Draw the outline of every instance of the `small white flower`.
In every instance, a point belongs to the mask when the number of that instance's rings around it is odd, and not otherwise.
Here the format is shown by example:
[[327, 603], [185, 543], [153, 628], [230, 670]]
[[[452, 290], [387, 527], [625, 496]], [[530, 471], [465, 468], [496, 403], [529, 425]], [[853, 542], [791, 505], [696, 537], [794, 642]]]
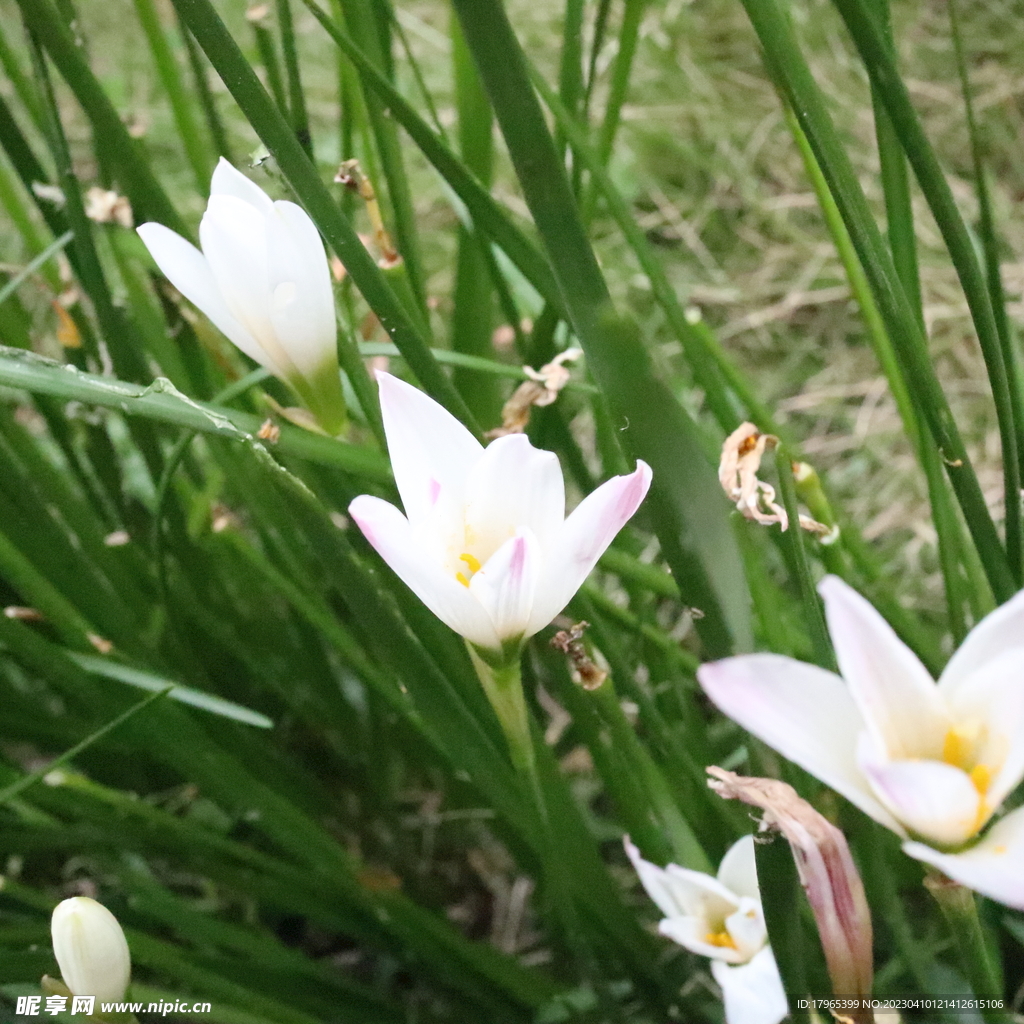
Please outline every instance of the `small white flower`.
[[956, 881], [1009, 906], [1024, 910], [1024, 808], [1011, 812], [982, 834], [995, 812], [1024, 776], [1024, 591], [989, 615], [972, 630], [935, 684], [924, 666], [865, 599], [836, 577], [827, 577], [819, 587], [842, 676], [775, 654], [745, 655], [702, 666], [697, 677], [718, 708], [759, 738], [845, 796], [861, 810], [902, 837], [904, 852], [937, 868]]
[[156, 223], [145, 223], [137, 229], [153, 258], [172, 284], [204, 313], [243, 352], [291, 386], [328, 433], [340, 432], [345, 419], [337, 359], [335, 311], [329, 266], [322, 241], [310, 217], [297, 205], [287, 201], [271, 201], [267, 194], [222, 158], [213, 174], [210, 199], [200, 225], [201, 252], [172, 230]]
[[788, 1013], [786, 996], [767, 937], [756, 874], [753, 837], [748, 835], [736, 842], [724, 856], [716, 877], [672, 864], [663, 869], [643, 859], [627, 836], [624, 847], [648, 894], [666, 917], [659, 924], [659, 932], [694, 953], [711, 958], [711, 973], [722, 990], [727, 1024], [778, 1024]]
[[113, 914], [101, 904], [87, 897], [74, 897], [61, 902], [52, 913], [51, 928], [53, 948], [65, 985], [75, 996], [92, 996], [101, 1002], [115, 1002], [123, 999], [130, 980], [131, 967], [129, 950], [122, 929]]
[[437, 617], [478, 647], [496, 650], [537, 633], [564, 609], [620, 529], [638, 508], [650, 485], [651, 469], [641, 461], [630, 475], [615, 477], [596, 489], [566, 519], [563, 477], [556, 454], [534, 448], [524, 434], [499, 437], [485, 449], [458, 420], [422, 392], [387, 373], [378, 372], [380, 399], [392, 468], [406, 515], [384, 500], [363, 494], [349, 505], [350, 515], [384, 560]]

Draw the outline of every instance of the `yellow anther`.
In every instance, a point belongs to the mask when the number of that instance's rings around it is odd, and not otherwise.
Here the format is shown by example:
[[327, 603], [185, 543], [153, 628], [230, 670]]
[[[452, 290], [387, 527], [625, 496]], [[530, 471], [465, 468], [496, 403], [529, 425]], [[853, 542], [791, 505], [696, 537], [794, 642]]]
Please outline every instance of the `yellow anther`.
[[459, 555], [459, 560], [465, 562], [471, 573], [475, 573], [481, 569], [481, 563], [476, 557], [471, 554], [465, 552]]
[[942, 761], [958, 768], [964, 768], [972, 751], [973, 744], [964, 731], [953, 728], [946, 732], [943, 744]]
[[705, 937], [705, 942], [715, 947], [736, 949], [736, 943], [728, 932], [723, 931], [718, 933], [708, 932]]
[[982, 764], [978, 764], [968, 773], [972, 783], [979, 794], [985, 796], [992, 779], [992, 770], [988, 765]]
[[463, 572], [458, 572], [455, 574], [458, 582], [462, 584], [464, 587], [469, 588], [470, 584], [468, 579]]

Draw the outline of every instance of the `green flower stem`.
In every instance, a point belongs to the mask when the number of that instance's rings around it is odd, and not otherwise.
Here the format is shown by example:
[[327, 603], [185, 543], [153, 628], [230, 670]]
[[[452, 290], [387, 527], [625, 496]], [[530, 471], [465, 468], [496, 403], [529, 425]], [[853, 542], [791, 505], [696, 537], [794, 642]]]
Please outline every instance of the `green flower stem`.
[[[978, 999], [1003, 1001], [1003, 987], [998, 968], [992, 959], [978, 913], [975, 896], [971, 890], [935, 871], [927, 876], [924, 884], [936, 900], [948, 924], [960, 955], [958, 963]], [[987, 1022], [1003, 1024], [1014, 1018], [1004, 1009], [980, 1008], [981, 1015]]]
[[781, 446], [776, 450], [776, 462], [781, 494], [789, 522], [787, 533], [791, 548], [792, 564], [795, 570], [806, 622], [811, 638], [816, 661], [825, 668], [836, 671], [835, 660], [820, 601], [816, 592], [800, 524], [796, 490], [790, 454], [785, 447]]
[[[508, 645], [500, 652], [482, 650], [467, 642], [470, 657], [485, 692], [499, 720], [506, 739], [513, 764], [519, 774], [528, 785], [535, 801], [540, 837], [538, 845], [544, 875], [567, 943], [585, 957], [587, 952], [581, 948], [582, 931], [570, 881], [567, 876], [568, 864], [559, 855], [540, 771], [534, 749], [522, 680], [520, 644]], [[580, 965], [586, 972], [586, 963]]]

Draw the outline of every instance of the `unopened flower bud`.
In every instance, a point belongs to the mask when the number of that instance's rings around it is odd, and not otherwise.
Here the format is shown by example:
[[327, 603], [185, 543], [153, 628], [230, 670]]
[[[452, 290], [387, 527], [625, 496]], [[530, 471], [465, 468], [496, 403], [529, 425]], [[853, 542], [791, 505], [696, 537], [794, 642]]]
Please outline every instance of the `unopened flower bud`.
[[61, 902], [52, 913], [51, 928], [53, 948], [64, 982], [73, 995], [94, 996], [98, 1002], [115, 1002], [123, 999], [130, 980], [131, 966], [128, 945], [118, 921], [106, 907], [87, 897], [74, 897]]

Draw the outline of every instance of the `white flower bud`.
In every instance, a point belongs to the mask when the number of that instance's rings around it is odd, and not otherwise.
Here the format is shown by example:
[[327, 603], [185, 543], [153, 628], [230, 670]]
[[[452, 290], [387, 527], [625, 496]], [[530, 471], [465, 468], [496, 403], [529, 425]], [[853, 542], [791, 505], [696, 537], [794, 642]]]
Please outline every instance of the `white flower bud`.
[[94, 996], [98, 1002], [122, 1000], [129, 984], [131, 971], [130, 954], [124, 934], [115, 916], [101, 904], [87, 897], [74, 897], [61, 902], [52, 913], [51, 928], [53, 948], [64, 982], [73, 995]]

